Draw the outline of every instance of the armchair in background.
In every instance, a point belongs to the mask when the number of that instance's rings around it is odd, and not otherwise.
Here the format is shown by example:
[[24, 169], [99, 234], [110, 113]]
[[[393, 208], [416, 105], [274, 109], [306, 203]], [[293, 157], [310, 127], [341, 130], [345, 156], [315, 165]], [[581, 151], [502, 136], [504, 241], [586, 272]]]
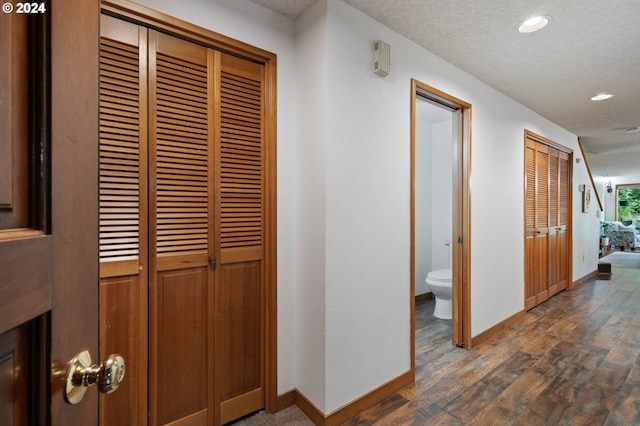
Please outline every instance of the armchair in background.
[[622, 249], [628, 248], [632, 250], [640, 246], [640, 232], [632, 225], [624, 225], [623, 223], [615, 221], [607, 221], [608, 226], [605, 229], [605, 236], [609, 238], [610, 244], [613, 247], [618, 247]]

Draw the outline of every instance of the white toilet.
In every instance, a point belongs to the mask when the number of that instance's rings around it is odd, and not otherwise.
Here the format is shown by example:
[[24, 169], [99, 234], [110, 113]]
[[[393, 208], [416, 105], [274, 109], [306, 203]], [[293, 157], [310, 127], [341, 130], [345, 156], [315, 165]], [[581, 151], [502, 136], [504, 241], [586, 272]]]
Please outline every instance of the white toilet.
[[435, 297], [436, 303], [435, 302], [434, 316], [441, 319], [452, 319], [452, 269], [440, 269], [428, 273], [425, 281], [428, 286]]

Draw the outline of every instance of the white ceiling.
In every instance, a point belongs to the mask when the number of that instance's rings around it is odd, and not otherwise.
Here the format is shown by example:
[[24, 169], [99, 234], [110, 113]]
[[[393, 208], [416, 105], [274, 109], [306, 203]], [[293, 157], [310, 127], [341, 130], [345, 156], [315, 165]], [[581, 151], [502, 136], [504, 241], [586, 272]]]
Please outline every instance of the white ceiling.
[[[640, 175], [640, 132], [627, 132], [629, 128], [640, 127], [640, 0], [404, 0], [343, 0], [352, 6], [554, 122], [580, 137], [586, 152], [592, 173], [604, 176]], [[252, 0], [292, 19], [297, 19], [316, 0]], [[551, 23], [541, 31], [526, 35], [517, 32], [516, 27], [523, 20], [537, 14], [550, 15]], [[591, 97], [602, 92], [614, 93], [613, 99], [597, 102], [590, 101]]]

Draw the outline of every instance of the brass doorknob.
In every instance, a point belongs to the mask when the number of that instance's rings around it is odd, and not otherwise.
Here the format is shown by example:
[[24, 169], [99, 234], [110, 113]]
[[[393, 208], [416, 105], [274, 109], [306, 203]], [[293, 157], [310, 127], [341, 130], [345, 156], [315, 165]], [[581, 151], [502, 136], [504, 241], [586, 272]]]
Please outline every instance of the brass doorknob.
[[123, 358], [117, 354], [110, 355], [105, 359], [101, 365], [92, 365], [91, 354], [87, 351], [83, 351], [75, 356], [69, 363], [67, 367], [65, 395], [68, 402], [72, 404], [77, 404], [82, 400], [89, 386], [96, 384], [100, 392], [107, 394], [114, 392], [119, 387], [125, 376], [125, 363]]

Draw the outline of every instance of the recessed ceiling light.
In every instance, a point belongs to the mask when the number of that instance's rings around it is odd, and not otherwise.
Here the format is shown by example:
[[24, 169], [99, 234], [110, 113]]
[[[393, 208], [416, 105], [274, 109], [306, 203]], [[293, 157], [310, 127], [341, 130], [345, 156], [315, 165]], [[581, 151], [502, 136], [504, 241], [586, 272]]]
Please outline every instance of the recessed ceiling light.
[[531, 33], [540, 30], [545, 27], [549, 23], [550, 19], [548, 16], [536, 16], [526, 20], [518, 26], [518, 31], [521, 33]]
[[612, 94], [605, 93], [601, 93], [591, 98], [592, 101], [597, 101], [606, 100], [611, 98], [615, 96]]

